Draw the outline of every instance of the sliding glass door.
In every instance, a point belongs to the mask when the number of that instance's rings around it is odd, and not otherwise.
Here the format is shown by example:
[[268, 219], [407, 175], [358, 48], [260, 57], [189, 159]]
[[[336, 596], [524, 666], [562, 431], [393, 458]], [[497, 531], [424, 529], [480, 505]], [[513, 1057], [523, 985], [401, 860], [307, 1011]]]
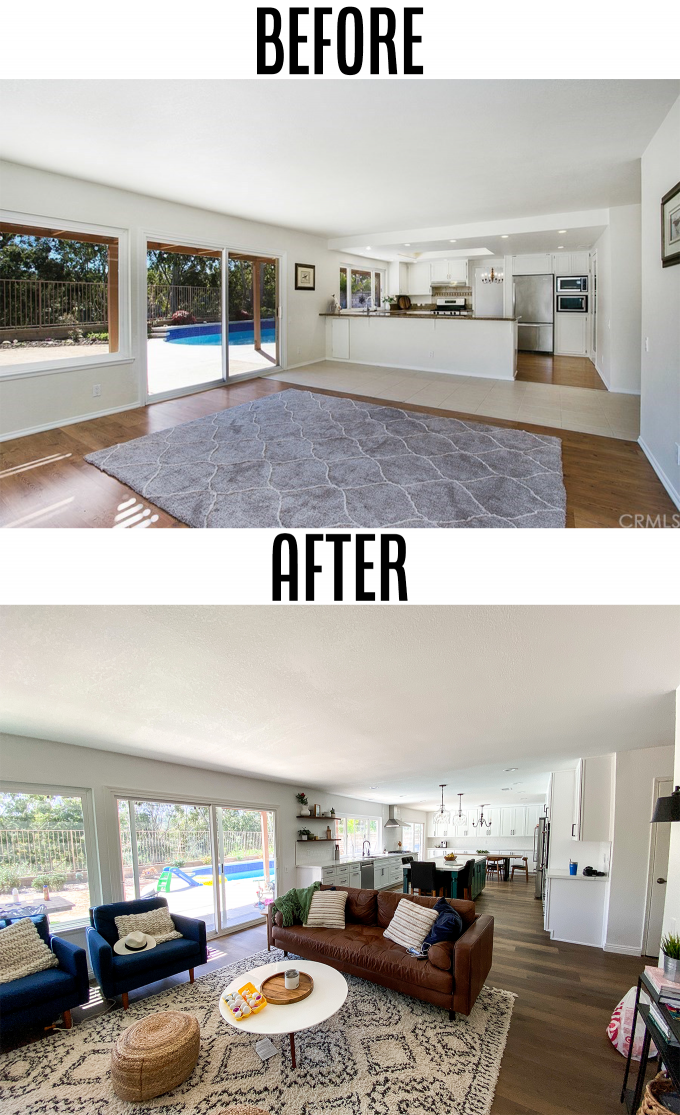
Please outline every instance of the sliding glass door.
[[228, 262], [228, 367], [230, 380], [255, 372], [267, 372], [279, 364], [278, 263], [276, 259], [230, 252]]
[[170, 912], [205, 920], [208, 935], [212, 936], [261, 922], [275, 894], [275, 860], [274, 813], [208, 804], [121, 799], [117, 801], [124, 898], [128, 900], [161, 894], [167, 899]]

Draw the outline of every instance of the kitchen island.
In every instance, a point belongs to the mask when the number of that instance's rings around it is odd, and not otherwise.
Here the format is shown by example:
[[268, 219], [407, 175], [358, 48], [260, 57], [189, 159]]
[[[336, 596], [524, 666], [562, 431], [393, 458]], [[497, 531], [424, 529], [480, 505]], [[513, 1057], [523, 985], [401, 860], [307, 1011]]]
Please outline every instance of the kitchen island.
[[411, 311], [395, 313], [364, 313], [349, 311], [333, 315], [325, 313], [326, 321], [326, 359], [378, 366], [393, 367], [483, 378], [514, 380], [517, 366], [517, 321], [512, 318], [483, 318], [472, 315], [458, 316], [437, 315], [430, 311]]
[[[448, 877], [449, 885], [445, 890], [445, 897], [462, 899], [464, 896], [458, 884], [459, 873], [463, 870], [468, 859], [474, 859], [475, 862], [471, 880], [470, 897], [474, 900], [485, 887], [486, 879], [486, 857], [477, 855], [463, 856], [459, 861], [453, 863], [437, 861], [436, 866], [437, 873], [441, 873], [440, 878]], [[410, 893], [410, 866], [403, 866], [403, 893]]]

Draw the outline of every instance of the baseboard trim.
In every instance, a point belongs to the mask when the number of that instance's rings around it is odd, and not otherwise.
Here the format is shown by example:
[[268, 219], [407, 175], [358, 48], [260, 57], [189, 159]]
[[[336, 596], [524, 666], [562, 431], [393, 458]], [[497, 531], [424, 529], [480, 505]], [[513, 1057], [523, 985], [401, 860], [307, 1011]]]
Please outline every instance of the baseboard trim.
[[274, 370], [261, 373], [265, 378], [271, 375], [275, 376], [277, 371], [280, 373], [289, 371], [315, 364], [325, 362], [328, 358], [324, 356], [313, 360], [305, 361], [295, 364], [290, 364], [283, 368], [279, 368], [275, 371]]
[[680, 492], [676, 491], [675, 487], [666, 474], [641, 436], [638, 439], [638, 443], [649, 461], [657, 476], [675, 505], [680, 511]]
[[634, 956], [638, 957], [642, 955], [641, 948], [633, 946], [622, 946], [605, 944], [602, 949], [606, 952], [617, 954]]
[[75, 424], [142, 407], [146, 405], [140, 399], [120, 406], [77, 416], [16, 431], [0, 434], [0, 442], [6, 441]]

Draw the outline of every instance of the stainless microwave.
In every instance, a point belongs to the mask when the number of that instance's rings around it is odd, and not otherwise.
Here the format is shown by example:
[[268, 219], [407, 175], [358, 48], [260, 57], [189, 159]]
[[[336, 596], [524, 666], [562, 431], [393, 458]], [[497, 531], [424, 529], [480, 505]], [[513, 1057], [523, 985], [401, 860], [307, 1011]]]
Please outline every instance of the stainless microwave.
[[556, 312], [588, 313], [588, 298], [587, 294], [558, 294], [556, 298]]
[[556, 279], [556, 293], [582, 292], [587, 292], [588, 288], [588, 276], [558, 276]]

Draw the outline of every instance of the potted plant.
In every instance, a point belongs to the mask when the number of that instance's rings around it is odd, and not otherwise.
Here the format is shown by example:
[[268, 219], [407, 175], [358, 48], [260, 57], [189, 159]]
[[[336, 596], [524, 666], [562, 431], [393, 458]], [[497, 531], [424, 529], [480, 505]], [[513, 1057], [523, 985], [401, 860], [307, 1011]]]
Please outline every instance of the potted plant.
[[331, 807], [330, 812], [331, 817], [334, 818], [335, 816], [335, 811], [334, 807]]
[[299, 805], [299, 814], [302, 816], [310, 816], [310, 811], [308, 807], [308, 800], [304, 792], [296, 793], [296, 800]]
[[298, 835], [299, 839], [305, 841], [313, 837], [311, 830], [304, 828], [299, 830], [298, 831]]
[[662, 939], [661, 948], [664, 958], [664, 974], [666, 978], [675, 983], [680, 983], [680, 935], [674, 934], [668, 934]]
[[387, 304], [387, 309], [391, 312], [398, 310], [397, 299], [392, 296], [384, 296], [382, 302]]

